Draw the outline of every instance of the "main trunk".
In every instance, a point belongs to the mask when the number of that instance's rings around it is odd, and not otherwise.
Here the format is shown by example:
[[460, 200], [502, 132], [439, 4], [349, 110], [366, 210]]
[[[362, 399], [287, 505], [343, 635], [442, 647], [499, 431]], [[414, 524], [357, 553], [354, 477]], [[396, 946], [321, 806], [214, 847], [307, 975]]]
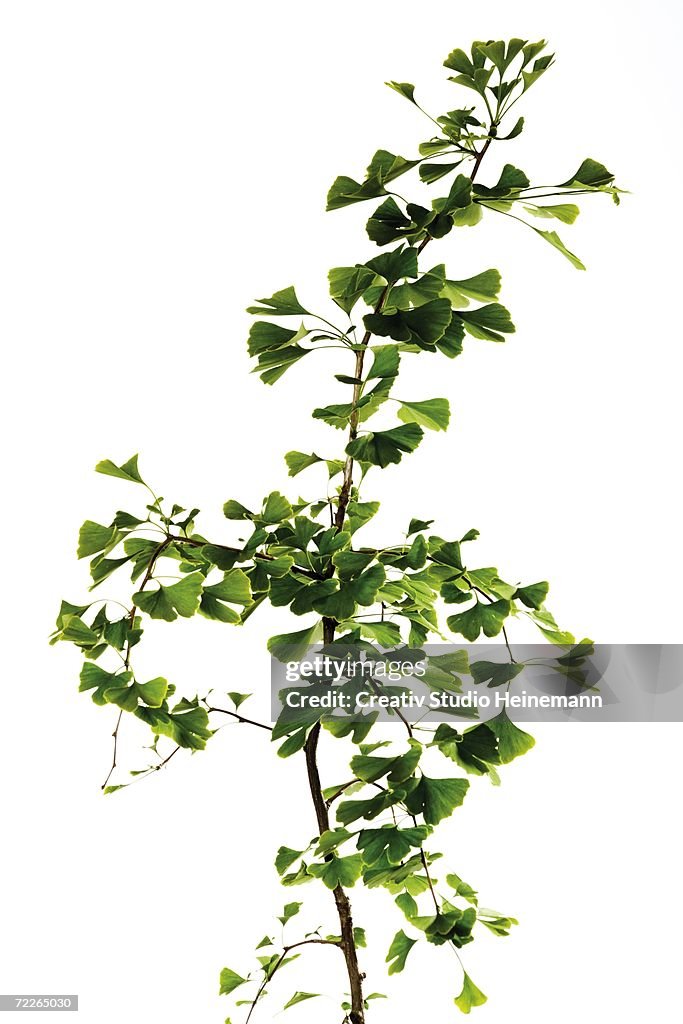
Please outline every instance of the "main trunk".
[[[350, 987], [351, 1001], [351, 1010], [348, 1016], [352, 1024], [365, 1024], [362, 987], [363, 975], [359, 968], [350, 900], [342, 886], [337, 885], [333, 892], [340, 924], [341, 946], [345, 958]], [[328, 808], [324, 799], [317, 761], [317, 752], [320, 733], [320, 724], [316, 723], [309, 734], [305, 746], [306, 762], [309, 786], [315, 810], [319, 833], [321, 835], [330, 828]], [[324, 643], [330, 643], [334, 638], [334, 622], [324, 619]]]

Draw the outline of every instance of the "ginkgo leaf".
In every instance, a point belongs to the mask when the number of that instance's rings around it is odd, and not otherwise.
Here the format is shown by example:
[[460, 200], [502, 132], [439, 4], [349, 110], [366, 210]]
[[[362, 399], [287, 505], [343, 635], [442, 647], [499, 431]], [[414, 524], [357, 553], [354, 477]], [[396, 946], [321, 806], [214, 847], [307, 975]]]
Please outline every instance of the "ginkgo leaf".
[[607, 185], [614, 181], [614, 175], [602, 164], [590, 158], [588, 158], [583, 161], [576, 173], [567, 181], [558, 187], [586, 186], [596, 188]]
[[515, 327], [511, 320], [508, 310], [498, 303], [491, 303], [474, 310], [462, 310], [457, 314], [465, 324], [465, 329], [473, 336], [480, 339], [501, 342], [505, 341], [503, 334], [515, 333]]
[[580, 213], [579, 207], [574, 204], [556, 204], [543, 206], [536, 205], [532, 206], [528, 205], [523, 206], [525, 210], [535, 216], [542, 218], [553, 218], [567, 224], [573, 224]]
[[467, 306], [470, 298], [483, 302], [489, 302], [496, 299], [499, 293], [501, 285], [501, 276], [498, 270], [489, 269], [473, 277], [462, 280], [446, 280], [441, 293], [452, 302], [453, 306], [463, 308]]
[[285, 456], [285, 461], [288, 467], [289, 472], [288, 476], [294, 477], [307, 468], [323, 461], [320, 457], [313, 453], [307, 454], [295, 451], [290, 451]]
[[487, 1001], [487, 998], [475, 984], [466, 972], [464, 972], [462, 992], [455, 998], [455, 1005], [465, 1014], [469, 1014], [472, 1008], [482, 1005]]
[[440, 778], [432, 778], [422, 775], [417, 786], [412, 790], [406, 798], [406, 805], [413, 814], [422, 814], [426, 823], [430, 825], [438, 824], [442, 820], [450, 816], [456, 808], [462, 804], [469, 788], [469, 781], [461, 778], [444, 779]]
[[414, 96], [414, 92], [415, 86], [409, 83], [401, 82], [389, 81], [384, 83], [392, 89], [414, 104], [416, 103]]
[[496, 636], [501, 631], [505, 619], [510, 613], [510, 602], [503, 599], [489, 603], [477, 600], [471, 608], [461, 613], [448, 617], [447, 622], [448, 626], [453, 632], [462, 634], [470, 642], [476, 640], [482, 631], [488, 637]]
[[330, 294], [333, 300], [349, 315], [356, 303], [374, 280], [375, 274], [366, 266], [358, 265], [353, 267], [342, 267], [331, 269], [328, 274], [330, 289]]
[[136, 454], [120, 466], [118, 466], [108, 459], [100, 462], [95, 466], [95, 471], [102, 474], [111, 476], [128, 481], [144, 484], [138, 469], [138, 455]]
[[370, 463], [384, 468], [391, 464], [400, 462], [403, 453], [415, 451], [423, 437], [423, 431], [417, 424], [412, 423], [381, 432], [370, 432], [357, 438], [346, 446], [346, 453], [358, 461]]
[[409, 402], [402, 400], [398, 415], [401, 420], [407, 423], [413, 422], [432, 430], [447, 430], [450, 418], [450, 407], [447, 399], [441, 398], [436, 398], [417, 402]]
[[283, 1011], [297, 1004], [310, 999], [320, 997], [319, 993], [313, 993], [302, 991], [297, 991], [288, 1001], [283, 1008]]
[[587, 269], [580, 259], [566, 247], [555, 231], [544, 231], [532, 226], [532, 228], [539, 236], [543, 238], [551, 245], [564, 255], [574, 267], [580, 270]]
[[301, 315], [310, 312], [302, 306], [297, 297], [294, 286], [290, 286], [274, 293], [271, 297], [255, 300], [261, 305], [248, 307], [247, 312], [254, 314], [265, 314], [270, 316], [293, 315]]
[[389, 965], [388, 972], [390, 975], [402, 972], [406, 963], [407, 957], [417, 940], [409, 937], [401, 929], [393, 939], [386, 957], [386, 961]]
[[225, 966], [220, 973], [220, 989], [219, 994], [224, 995], [232, 993], [237, 988], [247, 982], [247, 980]]

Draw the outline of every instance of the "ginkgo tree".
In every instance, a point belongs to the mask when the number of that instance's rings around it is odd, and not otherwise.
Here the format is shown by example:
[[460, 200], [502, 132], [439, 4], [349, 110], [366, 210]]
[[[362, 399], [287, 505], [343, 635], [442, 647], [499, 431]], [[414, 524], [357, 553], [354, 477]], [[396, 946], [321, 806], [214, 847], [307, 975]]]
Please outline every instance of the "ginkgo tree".
[[[559, 628], [546, 606], [547, 582], [509, 583], [470, 554], [477, 530], [443, 537], [432, 530], [432, 521], [409, 520], [403, 541], [379, 548], [362, 543], [362, 529], [379, 511], [379, 503], [366, 494], [376, 471], [399, 463], [422, 444], [426, 432], [447, 430], [451, 409], [447, 397], [416, 396], [400, 374], [415, 358], [430, 360], [447, 390], [447, 362], [460, 357], [467, 342], [503, 342], [515, 329], [510, 313], [498, 300], [502, 281], [497, 269], [475, 267], [466, 279], [451, 279], [444, 263], [429, 259], [440, 241], [445, 249], [488, 217], [517, 230], [523, 224], [578, 269], [584, 266], [546, 221], [570, 225], [578, 215], [575, 197], [603, 192], [620, 202], [611, 172], [590, 157], [555, 185], [533, 185], [526, 172], [507, 162], [496, 181], [483, 184], [481, 174], [488, 151], [519, 136], [525, 126], [516, 106], [554, 62], [543, 41], [474, 42], [469, 53], [455, 48], [444, 62], [462, 105], [436, 117], [425, 112], [409, 82], [386, 83], [429, 121], [429, 135], [408, 158], [379, 148], [361, 179], [339, 176], [328, 191], [327, 210], [371, 203], [366, 230], [375, 252], [359, 244], [358, 263], [329, 270], [329, 291], [337, 312], [309, 310], [303, 288], [286, 287], [255, 303], [247, 349], [264, 384], [272, 385], [324, 347], [340, 353], [335, 388], [347, 392], [341, 401], [312, 409], [313, 418], [330, 426], [329, 449], [321, 455], [303, 448], [284, 455], [290, 476], [311, 475], [310, 497], [293, 500], [273, 490], [255, 510], [230, 497], [222, 511], [247, 539], [204, 537], [196, 526], [198, 511], [164, 501], [142, 479], [137, 460], [99, 462], [96, 471], [138, 486], [144, 496], [133, 512], [118, 511], [107, 526], [87, 520], [79, 532], [78, 557], [89, 558], [93, 591], [128, 573], [133, 588], [122, 609], [118, 595], [62, 604], [52, 640], [73, 642], [84, 656], [79, 688], [116, 715], [112, 766], [103, 788], [109, 794], [128, 784], [115, 778], [119, 729], [128, 715], [152, 729], [151, 762], [135, 779], [160, 770], [179, 751], [201, 751], [214, 734], [219, 715], [270, 733], [279, 757], [302, 756], [316, 824], [312, 842], [305, 822], [282, 841], [274, 864], [284, 887], [297, 891], [308, 883], [328, 888], [337, 917], [327, 930], [295, 934], [300, 901], [289, 900], [279, 918], [286, 940], [269, 933], [258, 943], [254, 965], [221, 971], [220, 991], [235, 996], [247, 1023], [286, 966], [310, 945], [325, 945], [341, 954], [347, 977], [341, 1016], [351, 1024], [363, 1024], [376, 992], [367, 993], [360, 961], [367, 934], [353, 919], [348, 890], [358, 884], [385, 889], [401, 920], [386, 956], [389, 974], [399, 973], [419, 940], [459, 953], [482, 928], [506, 936], [515, 919], [480, 907], [477, 892], [449, 865], [441, 873], [431, 841], [436, 827], [465, 801], [473, 776], [497, 781], [500, 768], [531, 748], [534, 740], [503, 713], [463, 729], [445, 723], [417, 729], [402, 717], [401, 734], [370, 738], [377, 716], [343, 719], [323, 710], [283, 710], [273, 725], [244, 714], [245, 693], [229, 692], [217, 708], [213, 693], [180, 696], [164, 675], [149, 679], [136, 673], [135, 654], [149, 620], [171, 621], [200, 614], [221, 624], [244, 625], [265, 601], [302, 621], [267, 641], [274, 658], [301, 654], [313, 645], [371, 645], [380, 651], [417, 650], [430, 640], [508, 637], [508, 625], [524, 616], [572, 662], [575, 638]], [[447, 689], [469, 673], [477, 684], [508, 685], [524, 666], [469, 660], [465, 650], [440, 655], [434, 669]], [[317, 751], [322, 737], [352, 745], [348, 778], [335, 784], [320, 777]], [[411, 171], [434, 192], [428, 205], [404, 199], [393, 183]], [[456, 1006], [466, 1014], [487, 999], [463, 968]], [[430, 774], [423, 768], [426, 752], [443, 756], [447, 774]], [[317, 993], [297, 989], [285, 1008], [313, 999]]]

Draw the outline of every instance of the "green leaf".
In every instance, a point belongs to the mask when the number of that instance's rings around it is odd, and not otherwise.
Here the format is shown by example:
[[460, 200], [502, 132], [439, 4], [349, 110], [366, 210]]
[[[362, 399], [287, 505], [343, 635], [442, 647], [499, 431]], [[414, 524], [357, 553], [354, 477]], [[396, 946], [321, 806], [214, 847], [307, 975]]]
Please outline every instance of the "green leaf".
[[316, 856], [325, 857], [329, 854], [337, 850], [339, 846], [346, 842], [352, 837], [352, 833], [348, 832], [345, 828], [335, 828], [324, 832], [319, 838], [315, 852]]
[[247, 980], [227, 967], [222, 969], [220, 976], [220, 986], [219, 995], [225, 995], [230, 994], [241, 985], [245, 984]]
[[275, 861], [276, 872], [281, 876], [302, 856], [305, 851], [298, 851], [281, 845], [278, 851]]
[[365, 638], [374, 640], [383, 647], [388, 648], [395, 646], [400, 643], [401, 637], [400, 628], [396, 623], [388, 621], [373, 621], [364, 620], [359, 623], [362, 634]]
[[448, 56], [443, 63], [446, 68], [456, 71], [470, 78], [474, 76], [474, 66], [465, 52], [461, 49], [454, 49]]
[[283, 1008], [283, 1011], [301, 1002], [314, 998], [318, 998], [320, 994], [301, 991], [297, 991], [288, 1001]]
[[511, 131], [506, 136], [498, 136], [499, 141], [511, 140], [520, 135], [524, 128], [525, 121], [524, 117], [519, 117]]
[[106, 695], [107, 691], [113, 688], [120, 688], [130, 682], [131, 674], [127, 672], [113, 673], [106, 671], [99, 666], [91, 662], [84, 662], [80, 674], [79, 692], [93, 691], [91, 697], [94, 703], [103, 707], [108, 701]]
[[223, 513], [226, 518], [230, 520], [250, 520], [255, 516], [252, 512], [240, 503], [234, 500], [230, 499], [223, 505]]
[[494, 662], [484, 660], [471, 663], [470, 669], [474, 682], [478, 684], [487, 683], [491, 687], [507, 684], [517, 677], [525, 668], [525, 663], [507, 662]]
[[350, 581], [343, 581], [338, 592], [329, 596], [321, 603], [320, 610], [326, 615], [341, 620], [349, 617], [354, 613], [356, 605], [369, 606], [375, 602], [378, 590], [385, 581], [385, 571], [382, 565], [375, 565], [361, 573], [357, 578]]
[[498, 574], [498, 570], [494, 567], [483, 568], [468, 570], [468, 578], [472, 586], [484, 591], [490, 596], [507, 600], [513, 598], [517, 588], [501, 579]]
[[475, 984], [466, 972], [464, 972], [463, 987], [460, 993], [455, 999], [456, 1006], [465, 1014], [469, 1014], [472, 1008], [483, 1005], [488, 999]]
[[477, 203], [473, 203], [464, 208], [456, 210], [453, 215], [453, 223], [456, 227], [475, 226], [482, 220], [483, 214], [481, 205]]
[[417, 532], [425, 531], [433, 524], [434, 520], [426, 521], [414, 518], [411, 518], [406, 536], [408, 537]]
[[607, 185], [614, 181], [614, 176], [604, 165], [590, 158], [586, 158], [583, 162], [575, 174], [567, 181], [563, 183], [560, 187], [586, 186], [596, 188]]
[[347, 206], [386, 194], [386, 191], [379, 176], [375, 175], [361, 184], [348, 176], [338, 176], [333, 183], [328, 192], [327, 196], [326, 211], [333, 211]]
[[367, 223], [366, 228], [369, 238], [379, 245], [385, 245], [405, 234], [407, 230], [413, 227], [413, 221], [404, 215], [391, 195], [376, 209]]
[[535, 61], [533, 65], [532, 71], [523, 70], [521, 74], [524, 85], [523, 92], [526, 92], [544, 73], [552, 64], [554, 59], [554, 55], [547, 55]]
[[115, 465], [111, 460], [105, 460], [98, 463], [95, 468], [96, 472], [133, 482], [144, 484], [138, 469], [138, 456], [136, 453], [126, 462], [120, 466]]
[[478, 894], [469, 884], [465, 882], [455, 873], [451, 873], [446, 876], [446, 883], [455, 891], [457, 895], [461, 897], [474, 906], [478, 905]]
[[366, 266], [376, 274], [385, 279], [389, 284], [393, 284], [399, 280], [406, 278], [416, 278], [418, 274], [417, 249], [413, 247], [406, 247], [400, 246], [391, 252], [385, 252], [367, 262]]
[[330, 289], [330, 294], [333, 300], [349, 315], [353, 308], [365, 291], [373, 282], [375, 275], [367, 266], [357, 265], [353, 267], [343, 267], [331, 269], [328, 274]]
[[515, 333], [515, 327], [511, 320], [508, 310], [498, 303], [491, 303], [470, 311], [462, 310], [457, 314], [464, 322], [466, 331], [476, 338], [498, 342], [504, 342], [503, 334]]
[[566, 224], [573, 224], [580, 213], [579, 207], [574, 204], [557, 204], [553, 205], [539, 206], [537, 205], [533, 206], [525, 205], [525, 210], [535, 216], [542, 218], [557, 219]]
[[328, 889], [334, 890], [338, 886], [345, 888], [353, 887], [361, 874], [363, 865], [361, 854], [354, 854], [344, 857], [333, 856], [332, 859], [323, 863], [310, 865], [309, 870], [312, 875], [321, 879]]
[[426, 827], [420, 827], [400, 829], [395, 826], [391, 826], [378, 829], [363, 829], [358, 838], [358, 847], [363, 853], [363, 859], [366, 864], [374, 864], [386, 853], [387, 860], [392, 864], [400, 864], [413, 848], [420, 848], [431, 831]]
[[506, 47], [504, 41], [493, 41], [485, 44], [479, 44], [478, 49], [486, 55], [491, 60], [501, 73], [504, 72], [507, 66], [505, 55]]
[[[279, 748], [277, 752], [279, 757], [284, 758], [289, 757], [303, 749], [306, 741], [306, 729], [301, 729], [289, 736]], [[284, 880], [282, 884], [287, 884]]]
[[295, 451], [290, 451], [285, 456], [285, 461], [289, 470], [289, 476], [293, 477], [297, 475], [305, 469], [315, 464], [324, 461], [314, 453], [308, 454]]
[[78, 559], [103, 551], [110, 543], [115, 536], [117, 531], [114, 527], [106, 526], [87, 520], [82, 525], [79, 532], [77, 555]]
[[290, 518], [293, 514], [291, 505], [287, 499], [278, 491], [274, 491], [265, 499], [263, 509], [259, 517], [260, 521], [268, 525], [274, 525]]
[[287, 329], [279, 325], [264, 321], [256, 321], [251, 327], [248, 339], [248, 352], [250, 356], [258, 356], [265, 352], [276, 351], [300, 340], [309, 333], [303, 326], [297, 331]]
[[293, 902], [285, 905], [282, 916], [279, 916], [278, 919], [284, 927], [288, 921], [299, 913], [300, 909], [303, 904], [300, 902]]
[[389, 465], [400, 462], [403, 453], [414, 451], [424, 436], [421, 428], [416, 424], [411, 424], [376, 433], [370, 432], [357, 438], [346, 446], [346, 453], [358, 461], [370, 463], [384, 468]]
[[106, 690], [104, 696], [107, 703], [115, 704], [123, 710], [130, 712], [134, 711], [138, 705], [137, 695], [135, 685], [129, 686], [112, 687]]
[[155, 618], [173, 622], [176, 617], [176, 612], [183, 617], [192, 617], [197, 610], [204, 578], [200, 571], [187, 575], [177, 583], [170, 586], [165, 586], [160, 584], [157, 591], [140, 591], [133, 595], [133, 601], [138, 608]]
[[380, 149], [374, 155], [367, 169], [365, 185], [376, 180], [384, 184], [392, 181], [418, 164], [420, 160], [407, 160], [403, 157], [386, 150]]
[[541, 40], [535, 43], [528, 43], [523, 46], [523, 58], [522, 67], [524, 67], [545, 48], [547, 44], [546, 40]]
[[501, 763], [505, 764], [509, 763], [517, 757], [527, 753], [535, 744], [535, 739], [529, 734], [522, 730], [512, 722], [504, 710], [497, 716], [488, 720], [485, 724], [496, 736]]
[[139, 706], [135, 712], [136, 716], [149, 725], [155, 733], [166, 736], [182, 747], [194, 750], [204, 749], [207, 741], [212, 736], [207, 711], [193, 702], [182, 701], [170, 712], [160, 709]]
[[389, 776], [389, 782], [394, 783], [402, 782], [412, 774], [417, 766], [421, 755], [421, 746], [415, 742], [405, 754], [386, 757], [374, 756], [368, 753], [362, 753], [353, 757], [351, 761], [351, 768], [355, 776], [365, 782], [372, 783], [385, 776]]
[[555, 231], [543, 231], [530, 225], [536, 233], [564, 255], [574, 267], [580, 270], [584, 270], [587, 268], [578, 257], [566, 248], [566, 247]]
[[436, 345], [437, 349], [449, 358], [454, 358], [461, 354], [463, 350], [462, 342], [464, 337], [464, 324], [458, 314], [453, 312], [449, 323], [443, 336], [437, 341]]
[[261, 380], [266, 384], [271, 385], [281, 378], [288, 369], [312, 350], [294, 344], [277, 350], [265, 352], [260, 355], [254, 372], [259, 372]]
[[419, 169], [419, 174], [422, 181], [428, 184], [433, 183], [450, 173], [458, 167], [462, 161], [450, 163], [441, 163], [439, 162], [422, 164]]
[[435, 200], [433, 203], [434, 208], [441, 214], [450, 214], [465, 209], [471, 205], [472, 201], [472, 180], [467, 176], [459, 173], [454, 179], [451, 185], [448, 196]]
[[409, 793], [405, 801], [408, 808], [413, 814], [422, 814], [426, 823], [431, 826], [437, 824], [442, 820], [451, 816], [454, 810], [462, 804], [469, 788], [469, 781], [461, 778], [433, 779], [423, 775], [416, 788]]
[[398, 416], [404, 422], [409, 423], [413, 422], [432, 430], [447, 430], [450, 418], [450, 407], [447, 399], [441, 398], [436, 398], [418, 402], [407, 402], [402, 400]]
[[409, 83], [401, 82], [389, 81], [384, 83], [389, 87], [404, 97], [412, 103], [417, 105], [414, 96], [414, 92], [415, 86]]
[[450, 303], [445, 299], [435, 299], [416, 308], [408, 310], [398, 310], [394, 313], [376, 313], [366, 314], [363, 319], [366, 329], [378, 336], [390, 337], [398, 341], [415, 344], [422, 348], [430, 348], [441, 338], [450, 323], [452, 314]]
[[501, 277], [499, 271], [493, 269], [489, 269], [473, 277], [462, 280], [445, 280], [442, 294], [451, 301], [454, 306], [461, 307], [467, 306], [469, 298], [484, 302], [488, 302], [497, 298], [501, 285]]
[[476, 640], [482, 631], [488, 637], [496, 636], [502, 629], [505, 619], [510, 613], [510, 602], [502, 599], [491, 603], [480, 602], [478, 599], [471, 608], [463, 612], [448, 617], [447, 622], [448, 626], [453, 632], [462, 634], [470, 642]]
[[516, 589], [514, 596], [514, 600], [520, 600], [527, 608], [540, 609], [548, 595], [549, 585], [545, 580]]
[[371, 349], [373, 356], [373, 362], [367, 376], [367, 380], [390, 378], [397, 376], [399, 370], [400, 358], [398, 346], [392, 345], [376, 346]]
[[243, 570], [239, 568], [233, 568], [225, 573], [222, 582], [204, 587], [204, 591], [219, 600], [229, 603], [241, 605], [248, 605], [252, 599], [251, 587], [249, 579]]
[[145, 683], [136, 683], [135, 687], [138, 695], [147, 706], [156, 708], [161, 707], [167, 696], [169, 685], [166, 679], [161, 677], [157, 677]]
[[502, 937], [509, 936], [511, 928], [519, 923], [517, 919], [499, 914], [496, 912], [482, 908], [479, 912], [478, 917], [479, 922], [483, 925], [495, 935]]
[[498, 197], [510, 194], [529, 187], [530, 182], [527, 176], [524, 172], [510, 164], [505, 164], [496, 186], [490, 189], [486, 189], [482, 186], [478, 186], [476, 190], [481, 190], [486, 194], [494, 195]]
[[306, 629], [290, 633], [277, 635], [270, 638], [267, 643], [268, 650], [276, 659], [282, 661], [299, 660], [313, 643], [320, 637], [321, 625], [317, 622]]
[[385, 961], [390, 964], [388, 971], [390, 975], [402, 972], [405, 966], [407, 957], [417, 940], [412, 939], [403, 932], [403, 930], [399, 930], [392, 941]]
[[300, 304], [293, 285], [282, 290], [276, 292], [269, 298], [257, 299], [258, 306], [248, 307], [247, 312], [258, 315], [263, 314], [270, 316], [295, 315], [301, 315], [310, 313]]

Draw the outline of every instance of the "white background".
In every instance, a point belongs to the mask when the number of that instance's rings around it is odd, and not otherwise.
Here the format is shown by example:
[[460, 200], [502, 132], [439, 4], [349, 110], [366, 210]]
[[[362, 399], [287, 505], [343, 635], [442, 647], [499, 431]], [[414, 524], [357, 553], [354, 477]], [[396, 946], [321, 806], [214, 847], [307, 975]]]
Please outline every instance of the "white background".
[[[84, 1024], [121, 1021], [218, 1022], [232, 1007], [216, 995], [219, 968], [245, 969], [283, 901], [271, 867], [276, 847], [308, 842], [313, 828], [299, 758], [280, 763], [259, 733], [228, 727], [197, 757], [176, 758], [165, 774], [109, 798], [98, 792], [108, 766], [113, 717], [77, 693], [78, 655], [45, 645], [61, 596], [77, 602], [86, 594], [87, 568], [74, 557], [76, 530], [85, 517], [107, 522], [115, 508], [137, 509], [138, 489], [91, 473], [95, 461], [142, 452], [142, 470], [161, 494], [205, 509], [202, 532], [228, 537], [220, 506], [230, 496], [250, 504], [278, 486], [293, 496], [317, 483], [315, 474], [288, 482], [281, 453], [296, 447], [337, 456], [340, 437], [309, 418], [312, 405], [343, 400], [333, 353], [310, 359], [270, 390], [248, 373], [246, 304], [294, 281], [304, 304], [327, 309], [325, 270], [374, 255], [362, 229], [370, 206], [324, 215], [324, 193], [339, 172], [358, 177], [379, 145], [409, 156], [430, 130], [417, 111], [381, 84], [387, 78], [416, 82], [425, 105], [437, 112], [467, 103], [440, 67], [449, 50], [477, 38], [550, 37], [559, 60], [523, 103], [528, 129], [488, 158], [481, 179], [492, 183], [507, 159], [541, 183], [565, 180], [588, 154], [608, 165], [631, 192], [618, 210], [607, 198], [590, 197], [576, 226], [559, 231], [590, 268], [582, 275], [524, 228], [495, 217], [433, 245], [456, 278], [498, 265], [518, 333], [503, 347], [470, 340], [456, 363], [426, 356], [410, 381], [411, 399], [447, 394], [454, 410], [454, 427], [375, 481], [383, 505], [382, 536], [402, 531], [411, 514], [435, 519], [446, 537], [479, 527], [479, 564], [498, 564], [508, 579], [553, 580], [551, 606], [563, 626], [605, 642], [673, 642], [680, 639], [678, 451], [680, 377], [677, 254], [681, 207], [673, 199], [680, 168], [677, 98], [681, 33], [673, 2], [553, 5], [490, 0], [476, 17], [456, 3], [258, 4], [16, 1], [0, 4], [1, 273], [4, 356], [4, 672], [1, 721], [2, 805], [0, 991], [79, 992]], [[450, 867], [480, 889], [484, 903], [519, 916], [522, 925], [509, 940], [484, 937], [464, 951], [468, 969], [490, 1000], [477, 1014], [480, 1021], [674, 1021], [679, 967], [675, 954], [681, 909], [674, 849], [679, 725], [539, 728], [536, 751], [507, 769], [500, 790], [482, 780], [439, 837]], [[265, 638], [288, 623], [273, 613], [255, 616], [243, 632], [204, 621], [150, 627], [142, 669], [168, 676], [189, 694], [211, 687], [257, 691], [253, 712], [267, 714]], [[376, 951], [362, 954], [370, 988], [394, 997], [373, 1007], [372, 1021], [457, 1018], [458, 966], [449, 954], [429, 947], [412, 953], [412, 970], [387, 983], [382, 956], [401, 920], [382, 892], [353, 900]], [[331, 996], [287, 1012], [302, 1021], [339, 1020], [336, 999], [345, 982], [333, 950], [320, 949], [283, 976], [259, 1018], [269, 1020], [297, 987]], [[329, 894], [310, 889], [308, 924], [335, 927]], [[135, 767], [144, 735], [133, 728], [123, 736], [124, 760]], [[343, 767], [325, 764], [325, 782], [343, 781]]]

